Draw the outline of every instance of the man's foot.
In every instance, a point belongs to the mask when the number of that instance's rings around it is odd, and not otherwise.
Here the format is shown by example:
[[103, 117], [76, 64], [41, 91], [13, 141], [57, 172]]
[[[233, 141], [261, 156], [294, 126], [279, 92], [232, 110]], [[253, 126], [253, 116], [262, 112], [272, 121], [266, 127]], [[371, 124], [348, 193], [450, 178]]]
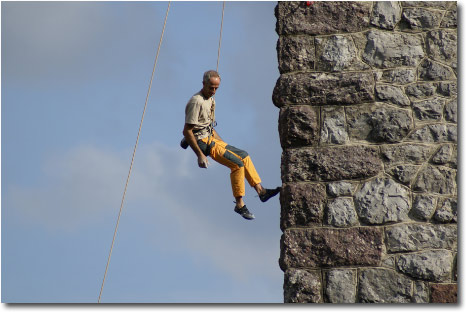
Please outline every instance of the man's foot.
[[240, 208], [236, 206], [235, 207], [234, 211], [241, 215], [244, 218], [248, 220], [252, 220], [256, 217], [251, 213], [250, 213], [245, 204], [244, 206]]
[[275, 196], [280, 192], [281, 188], [282, 187], [278, 187], [274, 189], [264, 189], [265, 191], [264, 193], [259, 195], [260, 200], [263, 202], [265, 202], [271, 198]]

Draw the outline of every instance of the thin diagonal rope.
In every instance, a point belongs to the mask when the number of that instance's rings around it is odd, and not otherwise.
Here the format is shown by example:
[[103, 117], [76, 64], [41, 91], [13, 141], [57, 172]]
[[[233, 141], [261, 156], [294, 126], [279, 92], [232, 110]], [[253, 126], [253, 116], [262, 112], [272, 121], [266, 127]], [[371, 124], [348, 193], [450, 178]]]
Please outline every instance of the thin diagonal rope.
[[147, 94], [138, 132], [136, 141], [133, 152], [130, 166], [122, 198], [119, 212], [114, 233], [109, 254], [102, 283], [98, 299], [98, 303], [100, 303], [103, 290], [107, 274], [110, 261], [115, 240], [118, 228], [126, 194], [134, 162], [136, 151], [138, 144], [143, 122], [153, 81], [155, 71], [159, 54], [163, 38], [167, 20], [169, 10], [171, 1], [169, 1], [166, 13], [163, 27], [157, 51], [155, 59], [151, 77]]

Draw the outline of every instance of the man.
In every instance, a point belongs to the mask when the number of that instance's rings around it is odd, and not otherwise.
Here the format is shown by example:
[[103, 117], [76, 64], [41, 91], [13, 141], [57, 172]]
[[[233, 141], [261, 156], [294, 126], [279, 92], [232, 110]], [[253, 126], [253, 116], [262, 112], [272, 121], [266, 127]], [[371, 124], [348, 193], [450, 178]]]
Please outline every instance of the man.
[[207, 168], [209, 164], [207, 157], [208, 155], [217, 162], [230, 168], [231, 170], [230, 178], [233, 192], [236, 202], [234, 210], [244, 218], [250, 220], [255, 219], [254, 215], [250, 213], [243, 200], [245, 193], [245, 187], [244, 178], [255, 189], [258, 194], [261, 201], [265, 202], [280, 192], [280, 187], [273, 189], [266, 189], [262, 187], [260, 178], [247, 152], [234, 147], [225, 143], [214, 129], [212, 124], [214, 117], [214, 113], [215, 101], [213, 97], [219, 87], [221, 79], [219, 75], [216, 71], [211, 70], [204, 73], [203, 80], [203, 87], [200, 92], [193, 95], [186, 105], [185, 114], [185, 123], [183, 133], [185, 139], [196, 155], [199, 168]]

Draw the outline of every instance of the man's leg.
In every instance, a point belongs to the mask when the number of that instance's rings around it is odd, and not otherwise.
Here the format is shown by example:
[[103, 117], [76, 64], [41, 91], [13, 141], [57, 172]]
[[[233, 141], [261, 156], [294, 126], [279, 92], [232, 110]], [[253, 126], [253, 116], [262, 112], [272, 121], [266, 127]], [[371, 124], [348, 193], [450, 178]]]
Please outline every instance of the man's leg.
[[210, 152], [210, 156], [216, 161], [221, 164], [226, 166], [231, 169], [230, 178], [233, 195], [236, 201], [235, 212], [239, 213], [243, 218], [250, 220], [254, 219], [254, 215], [250, 213], [245, 204], [243, 200], [245, 193], [245, 187], [244, 183], [245, 175], [245, 171], [244, 164], [241, 158], [232, 151], [227, 148], [227, 144], [221, 140], [217, 139], [214, 139], [215, 144], [212, 148]]
[[239, 158], [240, 158], [244, 165], [245, 177], [248, 182], [256, 191], [261, 201], [265, 202], [272, 197], [276, 196], [280, 192], [281, 188], [279, 187], [272, 189], [265, 189], [261, 184], [261, 180], [256, 170], [251, 158], [246, 151], [242, 150], [228, 144], [225, 148]]
[[[247, 209], [242, 198], [245, 196], [245, 190], [244, 179], [246, 179], [252, 188], [253, 186], [263, 203], [280, 192], [280, 188], [272, 189], [272, 190], [263, 188], [261, 184], [261, 180], [248, 153], [231, 145], [227, 145], [224, 141], [217, 139], [213, 139], [214, 143], [213, 147], [210, 150], [210, 156], [219, 163], [226, 166], [231, 169], [230, 178], [234, 198], [235, 196], [236, 204], [235, 211], [239, 213], [246, 219], [253, 219], [254, 217]], [[202, 140], [207, 142], [207, 138]]]
[[245, 194], [245, 188], [244, 184], [245, 174], [244, 165], [241, 159], [235, 154], [231, 151], [227, 149], [227, 144], [221, 140], [215, 139], [214, 140], [215, 145], [211, 148], [210, 153], [211, 158], [217, 162], [231, 169], [230, 178], [234, 198], [243, 197]]
[[261, 181], [260, 177], [256, 170], [251, 158], [250, 157], [246, 151], [242, 150], [230, 145], [227, 145], [226, 148], [228, 150], [238, 157], [242, 162], [244, 166], [245, 172], [245, 177], [251, 187], [254, 187], [257, 192], [256, 186], [258, 186], [258, 189], [261, 190], [261, 184], [260, 186]]

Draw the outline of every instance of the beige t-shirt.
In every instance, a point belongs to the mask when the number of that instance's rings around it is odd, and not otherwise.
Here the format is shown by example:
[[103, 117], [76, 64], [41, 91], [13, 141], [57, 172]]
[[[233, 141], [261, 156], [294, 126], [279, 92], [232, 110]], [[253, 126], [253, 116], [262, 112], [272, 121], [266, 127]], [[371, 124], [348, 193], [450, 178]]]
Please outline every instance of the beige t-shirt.
[[209, 134], [208, 127], [211, 123], [211, 108], [214, 101], [213, 97], [206, 99], [200, 91], [191, 97], [186, 106], [185, 111], [185, 123], [194, 125], [193, 131], [195, 136], [197, 140], [207, 137]]

